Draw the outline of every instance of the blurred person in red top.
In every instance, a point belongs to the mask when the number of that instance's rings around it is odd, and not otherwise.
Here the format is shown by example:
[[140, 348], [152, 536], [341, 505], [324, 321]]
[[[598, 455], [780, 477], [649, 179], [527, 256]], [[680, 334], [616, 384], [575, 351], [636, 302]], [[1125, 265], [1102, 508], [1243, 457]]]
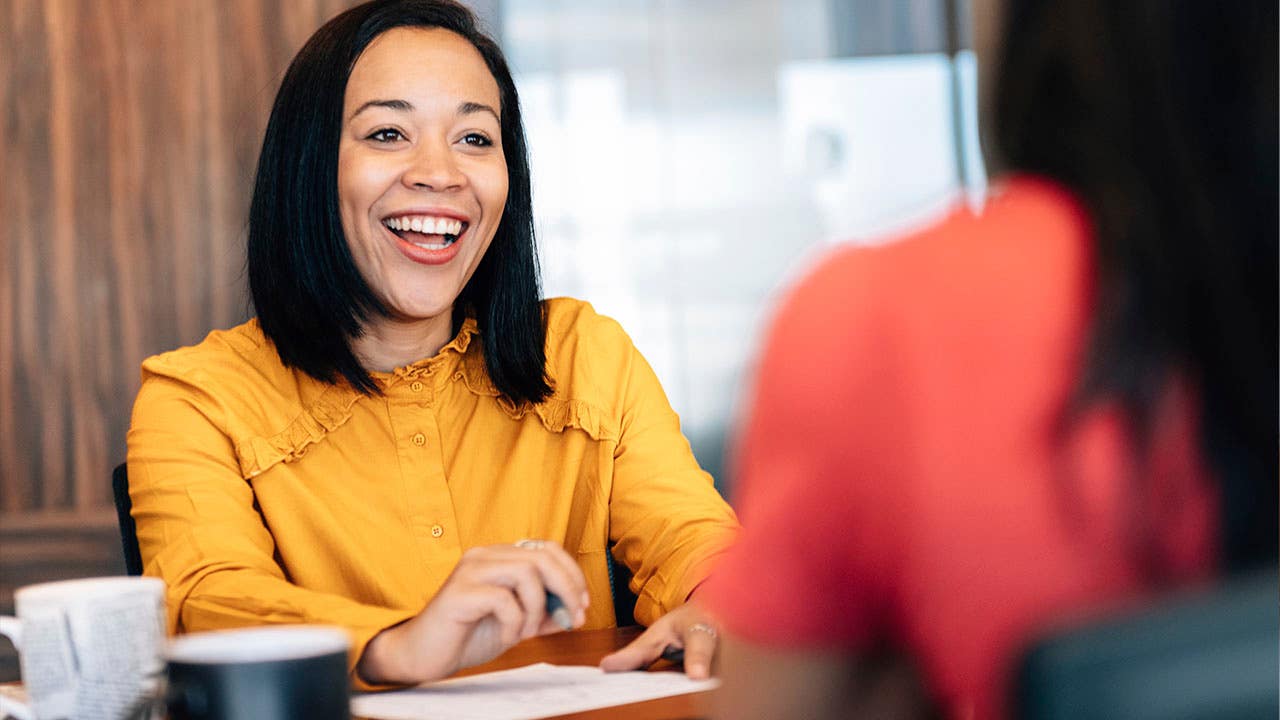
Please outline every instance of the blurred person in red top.
[[[1275, 3], [1169, 3], [1162, 0], [973, 0], [979, 61], [999, 58], [983, 105], [989, 162], [999, 177], [982, 212], [960, 209], [936, 226], [887, 247], [838, 249], [790, 292], [771, 327], [736, 462], [743, 536], [707, 584], [705, 596], [724, 626], [722, 717], [844, 717], [890, 711], [876, 702], [925, 697], [948, 718], [1004, 718], [1015, 662], [1026, 642], [1051, 624], [1138, 602], [1155, 592], [1275, 563], [1277, 550], [1277, 12]], [[922, 683], [914, 688], [889, 682], [905, 664]]]

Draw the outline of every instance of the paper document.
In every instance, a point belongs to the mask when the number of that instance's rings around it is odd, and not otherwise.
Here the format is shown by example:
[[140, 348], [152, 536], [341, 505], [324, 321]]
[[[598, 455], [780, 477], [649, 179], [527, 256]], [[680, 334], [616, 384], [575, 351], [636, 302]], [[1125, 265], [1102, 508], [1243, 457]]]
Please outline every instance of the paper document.
[[519, 668], [436, 682], [405, 690], [358, 695], [352, 698], [351, 709], [354, 716], [379, 720], [530, 720], [712, 689], [718, 685], [718, 680], [691, 680], [679, 672], [630, 672], [606, 673], [594, 666], [561, 666], [539, 663]]

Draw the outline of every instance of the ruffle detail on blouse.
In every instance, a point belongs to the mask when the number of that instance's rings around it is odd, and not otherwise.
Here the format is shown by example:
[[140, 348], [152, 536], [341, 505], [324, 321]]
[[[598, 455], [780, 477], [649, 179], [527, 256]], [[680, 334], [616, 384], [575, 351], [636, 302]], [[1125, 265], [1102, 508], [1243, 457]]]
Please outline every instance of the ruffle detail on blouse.
[[270, 437], [254, 436], [237, 442], [235, 449], [239, 461], [242, 477], [250, 479], [266, 471], [278, 463], [291, 461], [302, 456], [310, 445], [319, 441], [329, 433], [346, 423], [352, 415], [351, 408], [361, 395], [345, 385], [335, 385], [326, 388], [313, 404], [292, 421], [284, 430]]
[[[309, 407], [304, 408], [282, 431], [270, 436], [252, 436], [236, 442], [235, 448], [242, 476], [247, 479], [257, 476], [279, 463], [288, 462], [303, 456], [308, 448], [347, 422], [352, 417], [352, 407], [362, 396], [343, 381], [326, 387]], [[371, 373], [385, 388], [401, 381], [415, 379], [443, 363], [452, 362], [455, 357], [468, 358], [467, 350], [477, 330], [476, 320], [467, 317], [461, 326], [457, 335], [434, 356], [397, 369], [391, 373]]]
[[560, 433], [571, 427], [584, 431], [595, 441], [607, 440], [616, 441], [620, 433], [603, 410], [594, 405], [578, 400], [553, 395], [538, 405], [516, 404], [498, 390], [489, 377], [482, 352], [472, 352], [465, 355], [453, 375], [454, 380], [462, 383], [472, 394], [494, 398], [504, 413], [514, 420], [521, 420], [531, 412], [537, 415], [548, 431]]
[[504, 396], [497, 397], [497, 403], [507, 415], [516, 420], [522, 419], [531, 411], [537, 415], [545, 427], [551, 432], [560, 433], [571, 427], [585, 432], [595, 441], [617, 441], [619, 434], [606, 420], [605, 413], [595, 406], [578, 400], [558, 398], [554, 395], [538, 405], [532, 406], [525, 404], [517, 406]]
[[453, 375], [453, 379], [463, 383], [466, 388], [475, 395], [494, 397], [499, 397], [501, 394], [489, 377], [483, 353], [478, 351], [464, 355]]

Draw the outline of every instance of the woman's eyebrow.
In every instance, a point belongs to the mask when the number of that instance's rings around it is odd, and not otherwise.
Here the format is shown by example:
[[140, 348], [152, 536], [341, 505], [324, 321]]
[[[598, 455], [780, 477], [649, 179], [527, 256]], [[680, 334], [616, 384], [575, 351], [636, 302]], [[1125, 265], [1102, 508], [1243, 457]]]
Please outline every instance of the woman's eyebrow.
[[460, 115], [467, 115], [484, 112], [492, 114], [494, 118], [501, 122], [498, 112], [490, 106], [485, 104], [469, 101], [465, 101], [459, 105], [457, 112]]
[[[408, 101], [400, 99], [376, 99], [365, 102], [355, 111], [351, 114], [349, 121], [371, 107], [380, 107], [400, 111], [412, 111], [416, 108]], [[471, 101], [464, 101], [458, 107], [457, 111], [458, 115], [467, 115], [486, 112], [492, 115], [500, 122], [500, 117], [497, 111], [487, 104]]]
[[348, 120], [353, 119], [367, 109], [374, 107], [381, 107], [399, 111], [410, 111], [414, 110], [414, 106], [407, 101], [399, 99], [375, 99], [364, 103], [354, 112], [351, 115]]

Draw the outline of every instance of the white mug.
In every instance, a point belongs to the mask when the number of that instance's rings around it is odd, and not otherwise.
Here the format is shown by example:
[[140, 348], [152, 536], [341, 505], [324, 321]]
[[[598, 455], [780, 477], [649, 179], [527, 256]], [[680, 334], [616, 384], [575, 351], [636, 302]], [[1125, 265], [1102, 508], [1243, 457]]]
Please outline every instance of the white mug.
[[15, 592], [16, 617], [0, 617], [0, 632], [17, 646], [24, 687], [31, 703], [25, 704], [0, 694], [0, 710], [22, 720], [51, 720], [65, 718], [92, 720], [116, 720], [154, 717], [159, 710], [164, 672], [165, 614], [164, 583], [160, 579], [144, 577], [101, 577], [24, 586]]

